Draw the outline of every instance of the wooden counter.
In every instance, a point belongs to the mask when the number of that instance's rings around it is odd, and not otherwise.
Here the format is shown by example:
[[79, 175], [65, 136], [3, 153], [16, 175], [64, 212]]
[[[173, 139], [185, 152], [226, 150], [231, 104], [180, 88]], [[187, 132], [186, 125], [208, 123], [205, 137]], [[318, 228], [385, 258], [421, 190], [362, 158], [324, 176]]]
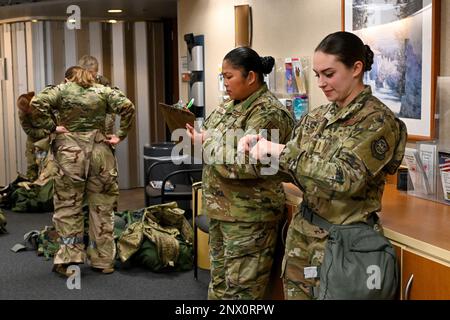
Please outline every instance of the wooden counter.
[[382, 210], [380, 216], [384, 229], [385, 235], [390, 239], [409, 246], [415, 249], [436, 257], [450, 263], [450, 206], [408, 195], [406, 192], [397, 190], [395, 186], [388, 184], [385, 188], [382, 203]]

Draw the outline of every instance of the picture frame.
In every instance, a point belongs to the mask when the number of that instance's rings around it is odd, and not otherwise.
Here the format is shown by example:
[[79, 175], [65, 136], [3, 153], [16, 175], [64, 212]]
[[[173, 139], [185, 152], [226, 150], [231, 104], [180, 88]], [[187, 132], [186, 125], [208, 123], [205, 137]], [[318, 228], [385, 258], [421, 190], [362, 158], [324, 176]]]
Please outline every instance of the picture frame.
[[433, 140], [436, 136], [436, 85], [440, 62], [440, 0], [341, 0], [342, 22], [342, 30], [355, 33], [374, 51], [374, 63], [371, 70], [365, 73], [364, 82], [372, 87], [372, 93], [384, 103], [406, 124], [408, 131], [408, 141]]

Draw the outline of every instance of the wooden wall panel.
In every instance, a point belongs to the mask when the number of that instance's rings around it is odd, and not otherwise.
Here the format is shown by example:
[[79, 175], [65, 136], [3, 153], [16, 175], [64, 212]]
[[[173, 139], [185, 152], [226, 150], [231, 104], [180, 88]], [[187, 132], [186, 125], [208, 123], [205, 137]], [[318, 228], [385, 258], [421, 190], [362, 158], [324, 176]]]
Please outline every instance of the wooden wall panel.
[[76, 34], [77, 30], [76, 29], [72, 30], [68, 29], [64, 23], [63, 30], [64, 28], [64, 45], [65, 59], [64, 70], [67, 70], [68, 68], [77, 64], [77, 43]]
[[[125, 76], [127, 92], [127, 97], [135, 104], [136, 102], [135, 95], [135, 77], [134, 66], [135, 62], [134, 45], [134, 23], [129, 22], [124, 24], [125, 61]], [[135, 187], [139, 186], [139, 163], [138, 154], [139, 156], [138, 148], [136, 127], [136, 123], [135, 121], [129, 133], [127, 139], [128, 143], [129, 179], [130, 187]]]
[[97, 59], [99, 63], [99, 68], [98, 72], [103, 75], [103, 62], [102, 39], [102, 24], [99, 22], [89, 22], [88, 26], [89, 34], [89, 48], [87, 52], [91, 55], [97, 58]]
[[13, 96], [14, 102], [13, 107], [14, 115], [15, 137], [9, 137], [14, 139], [17, 153], [17, 167], [19, 172], [26, 173], [27, 165], [27, 161], [25, 155], [27, 137], [21, 126], [15, 102], [20, 94], [28, 92], [27, 61], [27, 59], [25, 29], [25, 24], [22, 22], [13, 24], [15, 28], [13, 36], [13, 57], [14, 97]]
[[177, 44], [173, 34], [169, 36], [163, 22], [136, 22], [112, 24], [97, 22], [82, 23], [82, 29], [74, 31], [65, 29], [65, 21], [48, 20], [15, 24], [11, 33], [11, 24], [0, 24], [0, 57], [6, 57], [8, 79], [0, 81], [0, 184], [7, 184], [15, 177], [17, 170], [24, 172], [26, 168], [24, 150], [26, 137], [18, 121], [15, 108], [15, 101], [18, 95], [28, 91], [40, 92], [46, 85], [57, 84], [63, 81], [66, 68], [77, 63], [79, 58], [85, 54], [94, 55], [99, 61], [99, 72], [111, 80], [113, 86], [118, 86], [135, 104], [137, 111], [136, 121], [127, 139], [119, 147], [116, 154], [119, 162], [120, 188], [129, 188], [143, 185], [143, 148], [146, 143], [166, 142], [166, 126], [158, 109], [158, 102], [174, 102], [179, 89], [164, 90], [172, 82], [167, 78], [166, 71], [170, 78], [177, 71], [178, 63], [174, 54], [165, 55], [166, 50], [171, 50], [174, 45], [167, 45], [171, 38]]
[[[125, 33], [124, 29], [125, 25], [122, 21], [112, 25], [112, 82], [114, 86], [116, 86], [126, 94], [128, 89], [126, 85], [125, 48]], [[131, 187], [129, 172], [129, 168], [128, 137], [118, 145], [116, 149], [116, 155], [118, 163], [119, 175], [119, 187], [122, 188], [127, 189]], [[116, 117], [116, 128], [119, 128], [119, 117]]]
[[[102, 54], [102, 59], [103, 61], [102, 66], [103, 72], [102, 74], [109, 79], [112, 80], [112, 74], [111, 70], [112, 66], [112, 48], [112, 41], [111, 28], [111, 24], [107, 23], [102, 23], [101, 26], [101, 34], [102, 48], [101, 46]], [[114, 83], [111, 84], [114, 86]]]
[[50, 26], [51, 30], [50, 33], [51, 39], [52, 61], [51, 61], [53, 69], [53, 82], [49, 83], [46, 83], [46, 85], [53, 84], [57, 84], [61, 83], [64, 79], [64, 75], [66, 68], [66, 54], [67, 50], [61, 50], [61, 48], [65, 48], [65, 23], [60, 21], [51, 21]]
[[[6, 137], [4, 129], [5, 129], [4, 122], [4, 114], [3, 110], [4, 106], [4, 99], [6, 95], [5, 92], [6, 92], [4, 82], [5, 84], [5, 80], [0, 80], [0, 185], [5, 186], [8, 182], [7, 176], [6, 160], [7, 162], [6, 155], [6, 144], [5, 139]], [[4, 58], [4, 25], [0, 25], [0, 57]], [[3, 63], [3, 61], [0, 62]]]
[[165, 81], [164, 58], [164, 30], [162, 22], [148, 22], [148, 37], [149, 41], [148, 46], [149, 52], [149, 71], [150, 79], [149, 83], [150, 99], [150, 127], [151, 133], [150, 138], [152, 143], [164, 142], [170, 137], [166, 137], [166, 126], [161, 113], [158, 107], [158, 102], [165, 102], [165, 94], [164, 85]]
[[144, 186], [143, 172], [144, 168], [143, 151], [144, 145], [150, 142], [149, 115], [149, 73], [144, 71], [148, 70], [148, 57], [147, 42], [148, 38], [147, 33], [147, 22], [136, 22], [135, 25], [134, 39], [135, 53], [135, 63], [134, 70], [136, 78], [136, 93], [135, 97], [136, 115], [136, 121], [138, 144], [138, 150], [139, 164], [138, 168], [139, 184], [140, 186]]
[[5, 141], [6, 161], [6, 181], [11, 181], [15, 176], [18, 170], [17, 163], [17, 155], [15, 139], [15, 126], [14, 107], [15, 103], [14, 98], [14, 89], [13, 66], [13, 49], [12, 28], [11, 24], [5, 24], [3, 32], [4, 56], [6, 60], [6, 67], [7, 79], [3, 81], [5, 86], [4, 90], [3, 111], [4, 120], [3, 124]]
[[86, 55], [90, 54], [90, 40], [89, 23], [87, 22], [81, 22], [81, 29], [76, 30], [76, 64], [78, 64], [78, 60], [84, 55]]

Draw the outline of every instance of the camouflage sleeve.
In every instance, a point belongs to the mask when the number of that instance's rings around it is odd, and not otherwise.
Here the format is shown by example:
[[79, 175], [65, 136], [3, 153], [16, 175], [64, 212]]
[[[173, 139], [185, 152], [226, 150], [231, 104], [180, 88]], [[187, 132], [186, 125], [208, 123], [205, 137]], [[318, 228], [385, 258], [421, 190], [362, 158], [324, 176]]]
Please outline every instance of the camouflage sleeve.
[[27, 136], [31, 137], [34, 140], [38, 140], [44, 138], [50, 134], [50, 131], [46, 129], [40, 128], [35, 128], [31, 120], [31, 113], [27, 114], [24, 113], [20, 111], [18, 113], [21, 126]]
[[213, 110], [206, 118], [203, 122], [202, 127], [202, 129], [206, 131], [207, 130], [209, 129], [210, 125], [210, 119], [211, 119], [215, 116], [216, 110]]
[[379, 118], [380, 115], [373, 115], [366, 118], [359, 126], [363, 130], [355, 130], [355, 134], [347, 138], [328, 160], [319, 154], [310, 154], [305, 151], [300, 151], [298, 147], [298, 137], [287, 144], [280, 157], [280, 165], [282, 169], [288, 171], [294, 178], [297, 183], [305, 192], [314, 193], [319, 197], [336, 199], [353, 195], [357, 193], [367, 184], [367, 177], [377, 175], [392, 157], [394, 148], [398, 139], [398, 131], [394, 130], [384, 119]]
[[[115, 117], [115, 115], [111, 113], [112, 114], [106, 114], [105, 125], [105, 133], [109, 135], [114, 133]], [[109, 87], [112, 85], [111, 84], [108, 78], [102, 75], [100, 75], [98, 74], [96, 78], [96, 82], [103, 85], [103, 86], [107, 86]]]
[[[243, 135], [252, 134], [258, 134], [264, 128], [268, 140], [273, 139], [273, 142], [280, 143], [284, 143], [289, 139], [294, 123], [290, 114], [270, 105], [261, 105], [256, 107], [248, 119], [245, 126]], [[219, 165], [215, 167], [218, 173], [222, 176], [229, 179], [252, 179], [264, 177], [270, 178], [271, 176], [260, 175], [260, 170], [264, 165], [260, 163], [256, 164], [249, 164], [248, 158], [245, 158], [244, 164], [238, 164], [236, 160], [231, 164], [225, 161], [227, 159], [238, 159], [239, 155], [237, 149], [238, 140], [226, 139], [221, 145], [219, 141], [216, 148], [223, 148], [224, 160], [224, 165]]]
[[398, 168], [401, 164], [404, 156], [408, 133], [407, 134], [407, 129], [405, 123], [401, 120], [397, 118], [395, 120], [398, 126], [399, 134], [399, 139], [396, 147], [395, 147], [393, 156], [391, 160], [386, 166], [386, 171], [391, 175], [395, 174]]
[[45, 129], [52, 133], [55, 130], [57, 125], [54, 120], [52, 109], [56, 108], [58, 104], [59, 94], [59, 90], [58, 86], [50, 86], [45, 88], [42, 92], [33, 97], [30, 103], [31, 109], [31, 122], [34, 127], [40, 129]]
[[135, 109], [134, 105], [124, 94], [124, 93], [117, 89], [106, 87], [104, 87], [107, 93], [107, 98], [108, 108], [110, 108], [108, 113], [114, 113], [120, 115], [120, 127], [116, 134], [122, 141], [127, 135], [134, 121]]
[[115, 114], [111, 114], [107, 113], [106, 115], [105, 122], [105, 130], [106, 134], [113, 134], [114, 130], [115, 120]]

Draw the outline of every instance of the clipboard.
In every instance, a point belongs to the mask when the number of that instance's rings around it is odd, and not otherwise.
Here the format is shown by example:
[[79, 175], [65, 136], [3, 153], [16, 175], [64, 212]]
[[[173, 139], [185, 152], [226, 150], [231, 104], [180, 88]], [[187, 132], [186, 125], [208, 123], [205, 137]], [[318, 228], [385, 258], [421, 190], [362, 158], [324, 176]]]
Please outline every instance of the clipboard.
[[187, 110], [180, 109], [160, 102], [159, 106], [164, 119], [168, 126], [171, 133], [175, 130], [181, 128], [185, 129], [186, 122], [193, 126], [196, 118], [195, 114]]

